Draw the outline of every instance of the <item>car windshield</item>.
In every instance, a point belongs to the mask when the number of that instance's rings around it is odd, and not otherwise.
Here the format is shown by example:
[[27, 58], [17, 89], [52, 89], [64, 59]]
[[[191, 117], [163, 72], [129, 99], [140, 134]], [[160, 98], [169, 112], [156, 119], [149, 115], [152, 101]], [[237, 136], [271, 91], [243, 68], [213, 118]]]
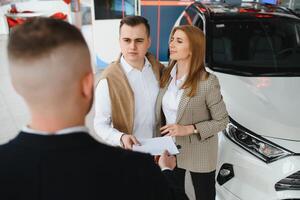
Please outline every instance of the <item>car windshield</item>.
[[209, 51], [212, 65], [210, 67], [218, 71], [233, 73], [244, 75], [300, 75], [300, 20], [288, 18], [289, 17], [274, 17], [271, 15], [263, 15], [257, 14], [255, 17], [241, 20], [229, 20], [215, 21], [211, 28], [212, 40], [209, 41], [208, 50]]

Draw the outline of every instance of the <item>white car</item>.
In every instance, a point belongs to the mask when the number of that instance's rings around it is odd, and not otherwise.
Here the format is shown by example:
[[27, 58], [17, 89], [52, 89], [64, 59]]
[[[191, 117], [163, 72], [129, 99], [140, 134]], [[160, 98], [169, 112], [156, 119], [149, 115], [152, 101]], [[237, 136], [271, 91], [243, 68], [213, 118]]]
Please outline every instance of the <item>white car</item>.
[[263, 5], [256, 3], [245, 3], [233, 5], [218, 3], [205, 3], [195, 2], [185, 9], [175, 25], [191, 24], [197, 26], [205, 32], [207, 40], [206, 64], [208, 71], [218, 76], [220, 82], [222, 93], [231, 121], [226, 130], [219, 134], [219, 156], [216, 174], [217, 200], [289, 200], [300, 199], [300, 18], [287, 9], [268, 5]]

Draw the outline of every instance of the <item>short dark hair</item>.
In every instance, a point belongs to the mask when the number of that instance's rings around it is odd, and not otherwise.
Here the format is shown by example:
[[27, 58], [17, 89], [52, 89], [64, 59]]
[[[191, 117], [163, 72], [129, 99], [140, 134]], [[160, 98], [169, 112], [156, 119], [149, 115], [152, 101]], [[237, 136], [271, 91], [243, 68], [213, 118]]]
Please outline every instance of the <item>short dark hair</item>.
[[120, 31], [121, 31], [121, 27], [125, 24], [132, 27], [142, 24], [145, 26], [147, 32], [148, 38], [150, 35], [150, 26], [147, 19], [141, 16], [128, 16], [124, 18], [123, 18], [120, 23], [119, 30]]
[[74, 45], [78, 45], [87, 47], [86, 41], [79, 30], [74, 26], [65, 21], [48, 18], [39, 17], [27, 20], [25, 23], [14, 28], [10, 34], [8, 44], [8, 56], [12, 58], [22, 59], [23, 58], [37, 58], [45, 55], [57, 48], [67, 44]]

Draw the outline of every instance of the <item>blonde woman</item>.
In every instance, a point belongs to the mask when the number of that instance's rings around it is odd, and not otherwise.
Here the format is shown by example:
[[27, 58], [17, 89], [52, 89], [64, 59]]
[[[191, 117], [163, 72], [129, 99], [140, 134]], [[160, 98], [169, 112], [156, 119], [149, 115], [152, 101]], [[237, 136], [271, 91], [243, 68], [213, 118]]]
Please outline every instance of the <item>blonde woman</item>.
[[207, 72], [204, 67], [205, 49], [205, 36], [201, 30], [193, 26], [186, 25], [176, 27], [172, 30], [169, 44], [170, 54], [170, 59], [169, 66], [164, 70], [160, 84], [160, 90], [156, 104], [157, 132], [157, 136], [169, 135], [175, 138], [177, 144], [181, 146], [180, 154], [177, 157], [177, 166], [176, 175], [182, 186], [184, 185], [184, 178], [186, 169], [191, 172], [192, 180], [195, 191], [196, 199], [209, 200], [215, 199], [215, 175], [218, 144], [218, 137], [217, 133], [225, 128], [229, 120], [227, 111], [221, 95], [219, 82], [216, 76]]

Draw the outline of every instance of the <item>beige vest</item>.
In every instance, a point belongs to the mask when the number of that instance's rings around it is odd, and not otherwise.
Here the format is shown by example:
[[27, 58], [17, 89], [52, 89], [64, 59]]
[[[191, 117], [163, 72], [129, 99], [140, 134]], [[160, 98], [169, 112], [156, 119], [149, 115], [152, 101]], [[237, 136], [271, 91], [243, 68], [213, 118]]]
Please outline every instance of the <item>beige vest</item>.
[[[108, 83], [112, 114], [111, 115], [113, 127], [121, 132], [128, 134], [132, 134], [133, 130], [134, 120], [134, 114], [135, 108], [134, 95], [122, 66], [120, 64], [120, 56], [119, 59], [111, 64], [99, 75], [96, 74], [96, 87], [101, 79], [106, 79]], [[148, 52], [146, 56], [152, 66], [152, 68], [158, 82], [160, 79], [160, 73], [163, 65], [156, 60], [154, 56], [149, 53]]]

